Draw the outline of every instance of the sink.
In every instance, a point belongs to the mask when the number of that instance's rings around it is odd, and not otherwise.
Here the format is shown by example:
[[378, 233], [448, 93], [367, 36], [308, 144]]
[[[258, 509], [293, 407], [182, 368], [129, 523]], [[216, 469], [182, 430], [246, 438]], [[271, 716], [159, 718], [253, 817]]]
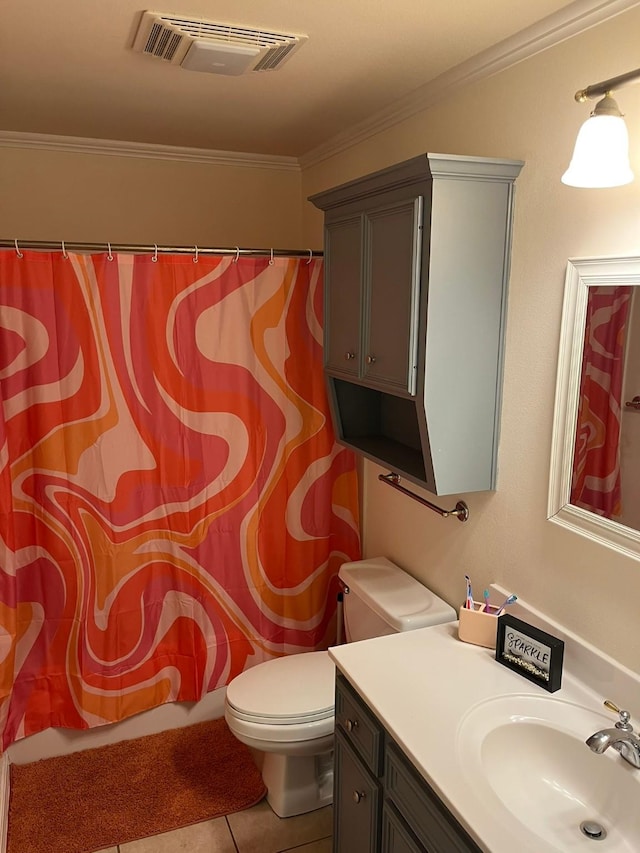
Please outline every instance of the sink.
[[[640, 773], [611, 749], [598, 756], [585, 745], [585, 739], [599, 729], [613, 727], [617, 717], [552, 697], [519, 694], [485, 701], [471, 708], [461, 721], [457, 734], [457, 757], [462, 775], [497, 827], [508, 831], [515, 822], [537, 838], [530, 849], [568, 852], [579, 849], [583, 853], [636, 853], [640, 850]], [[603, 827], [606, 837], [590, 839], [580, 827], [585, 821], [591, 834]], [[519, 845], [519, 850], [528, 849], [526, 845]]]

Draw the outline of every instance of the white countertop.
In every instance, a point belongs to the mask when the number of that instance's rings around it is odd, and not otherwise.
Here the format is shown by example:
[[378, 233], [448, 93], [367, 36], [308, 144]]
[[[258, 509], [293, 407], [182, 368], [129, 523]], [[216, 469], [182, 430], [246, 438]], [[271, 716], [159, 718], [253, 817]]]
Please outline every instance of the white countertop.
[[[482, 849], [490, 853], [540, 853], [544, 851], [573, 850], [575, 844], [559, 847], [542, 839], [515, 819], [505, 819], [502, 813], [492, 812], [490, 795], [479, 791], [464, 768], [466, 757], [461, 751], [459, 732], [470, 711], [487, 700], [504, 697], [531, 696], [556, 700], [602, 712], [602, 698], [573, 677], [565, 668], [561, 689], [552, 694], [498, 663], [492, 650], [459, 641], [456, 622], [334, 647], [328, 651], [338, 668], [354, 686], [392, 736], [403, 749], [416, 768]], [[577, 834], [575, 849], [604, 852], [609, 848], [606, 841], [597, 844]], [[606, 726], [614, 721], [604, 713], [603, 720]], [[585, 730], [584, 739], [594, 732]]]

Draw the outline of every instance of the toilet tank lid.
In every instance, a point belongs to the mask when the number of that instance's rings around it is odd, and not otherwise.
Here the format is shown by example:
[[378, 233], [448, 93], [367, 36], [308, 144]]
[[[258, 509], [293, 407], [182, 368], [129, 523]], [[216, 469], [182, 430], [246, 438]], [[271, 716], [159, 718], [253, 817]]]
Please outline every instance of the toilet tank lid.
[[369, 606], [377, 615], [398, 632], [439, 624], [457, 619], [457, 614], [449, 604], [384, 556], [355, 562], [344, 563], [339, 570], [339, 577], [346, 586]]

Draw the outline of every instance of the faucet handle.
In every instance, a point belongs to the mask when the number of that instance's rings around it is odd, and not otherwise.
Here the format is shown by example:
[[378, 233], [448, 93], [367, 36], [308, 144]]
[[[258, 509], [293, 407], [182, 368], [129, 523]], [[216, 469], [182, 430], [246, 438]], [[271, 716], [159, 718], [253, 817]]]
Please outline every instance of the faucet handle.
[[630, 722], [630, 714], [627, 710], [622, 710], [611, 701], [607, 699], [604, 702], [605, 707], [615, 713], [619, 714], [619, 720], [615, 725], [615, 727], [624, 731], [632, 731], [633, 728]]

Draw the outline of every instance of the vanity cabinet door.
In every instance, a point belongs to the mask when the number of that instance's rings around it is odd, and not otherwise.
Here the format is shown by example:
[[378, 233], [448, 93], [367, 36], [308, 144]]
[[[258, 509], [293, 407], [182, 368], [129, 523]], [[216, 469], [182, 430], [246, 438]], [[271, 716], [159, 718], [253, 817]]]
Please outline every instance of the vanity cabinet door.
[[383, 809], [381, 837], [381, 853], [426, 853], [425, 848], [419, 844], [402, 819], [388, 802], [385, 802]]
[[367, 213], [365, 219], [365, 301], [363, 352], [364, 357], [363, 376], [367, 384], [404, 396], [413, 396], [416, 390], [418, 347], [418, 318], [420, 291], [420, 259], [422, 224], [422, 196], [402, 202], [381, 207]]
[[419, 774], [398, 746], [389, 739], [385, 752], [385, 795], [394, 805], [406, 825], [429, 853], [481, 853], [480, 849], [427, 783]]
[[342, 733], [344, 737], [358, 754], [361, 760], [375, 777], [381, 776], [383, 771], [383, 729], [375, 716], [342, 676], [338, 674], [336, 684], [336, 695], [335, 712], [336, 726]]
[[362, 282], [362, 217], [358, 215], [328, 223], [325, 229], [325, 368], [335, 375], [356, 378], [360, 375], [362, 358], [361, 343]]
[[379, 853], [380, 815], [381, 796], [379, 783], [369, 772], [349, 745], [341, 731], [337, 729], [335, 740], [334, 765], [334, 853]]

